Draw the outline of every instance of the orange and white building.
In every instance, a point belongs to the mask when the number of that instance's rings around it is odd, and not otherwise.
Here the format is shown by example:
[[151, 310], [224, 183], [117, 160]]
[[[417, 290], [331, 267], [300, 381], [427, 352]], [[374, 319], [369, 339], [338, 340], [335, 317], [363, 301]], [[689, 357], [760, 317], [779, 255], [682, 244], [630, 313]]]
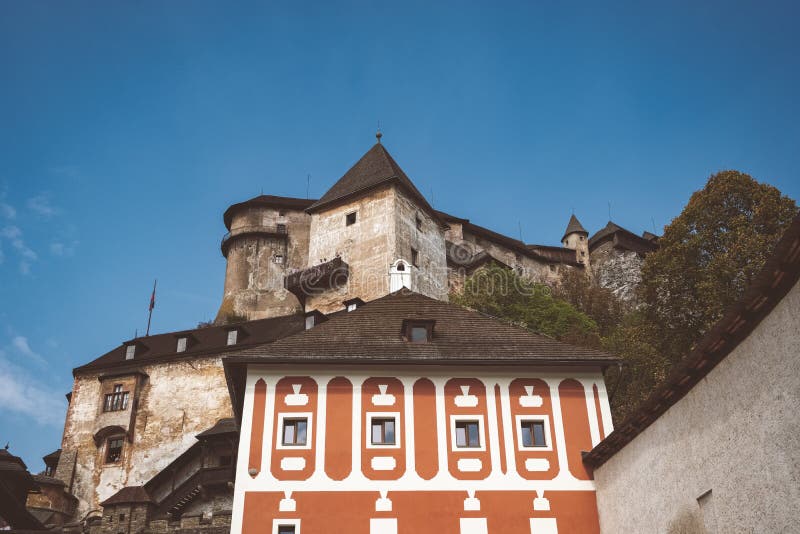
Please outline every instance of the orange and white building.
[[280, 534], [347, 533], [381, 534], [410, 533], [463, 534], [512, 533], [541, 534], [599, 532], [594, 482], [581, 457], [613, 430], [602, 370], [615, 360], [601, 352], [567, 345], [465, 309], [403, 289], [366, 304], [333, 315], [298, 334], [225, 358], [224, 364], [240, 432], [231, 532]]

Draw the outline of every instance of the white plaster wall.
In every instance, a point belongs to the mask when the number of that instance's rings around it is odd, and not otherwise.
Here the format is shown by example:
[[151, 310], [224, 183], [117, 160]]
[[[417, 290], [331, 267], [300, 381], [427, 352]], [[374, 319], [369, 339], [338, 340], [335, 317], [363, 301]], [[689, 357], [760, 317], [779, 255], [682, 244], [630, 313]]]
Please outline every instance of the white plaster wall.
[[[796, 285], [748, 337], [681, 400], [595, 472], [601, 529], [605, 533], [635, 532], [640, 533], [800, 533], [800, 356], [798, 352], [800, 325], [800, 286]], [[696, 499], [712, 489], [710, 507], [702, 513]]]

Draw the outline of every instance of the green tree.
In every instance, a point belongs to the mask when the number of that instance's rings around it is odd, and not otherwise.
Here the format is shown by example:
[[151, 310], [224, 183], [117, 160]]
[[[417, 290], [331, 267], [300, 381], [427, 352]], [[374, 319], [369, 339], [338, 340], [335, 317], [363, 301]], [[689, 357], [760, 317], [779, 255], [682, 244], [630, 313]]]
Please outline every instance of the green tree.
[[450, 295], [451, 302], [467, 307], [497, 318], [502, 319], [565, 342], [598, 348], [601, 345], [597, 324], [587, 315], [579, 311], [568, 302], [552, 297], [549, 287], [531, 282], [518, 276], [514, 271], [494, 264], [490, 264], [477, 270], [474, 274], [466, 278], [462, 292]]
[[703, 189], [693, 194], [681, 214], [667, 226], [659, 243], [659, 249], [647, 256], [642, 269], [642, 281], [638, 289], [642, 304], [643, 320], [650, 335], [652, 346], [672, 363], [680, 360], [731, 304], [738, 300], [771, 253], [774, 246], [798, 211], [794, 200], [780, 194], [778, 189], [758, 182], [748, 175], [737, 171], [723, 171], [711, 176]]
[[563, 274], [560, 281], [553, 291], [553, 296], [569, 303], [577, 309], [590, 317], [597, 323], [601, 338], [610, 335], [619, 325], [626, 311], [626, 307], [620, 299], [616, 297], [611, 290], [601, 287], [585, 274], [584, 270], [570, 269]]

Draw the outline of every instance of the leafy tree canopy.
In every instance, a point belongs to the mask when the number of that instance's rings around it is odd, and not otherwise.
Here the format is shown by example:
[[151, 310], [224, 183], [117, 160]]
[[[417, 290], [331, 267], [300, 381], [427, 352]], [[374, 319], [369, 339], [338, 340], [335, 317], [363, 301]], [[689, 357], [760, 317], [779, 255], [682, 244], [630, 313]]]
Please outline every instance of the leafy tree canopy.
[[651, 327], [652, 341], [662, 355], [674, 362], [683, 357], [691, 347], [722, 315], [727, 308], [739, 299], [771, 253], [774, 245], [786, 229], [797, 212], [797, 204], [774, 187], [758, 182], [748, 175], [737, 171], [723, 171], [711, 176], [703, 189], [693, 194], [681, 214], [666, 227], [658, 250], [648, 255], [642, 268], [642, 281], [638, 289], [643, 306], [644, 320]]

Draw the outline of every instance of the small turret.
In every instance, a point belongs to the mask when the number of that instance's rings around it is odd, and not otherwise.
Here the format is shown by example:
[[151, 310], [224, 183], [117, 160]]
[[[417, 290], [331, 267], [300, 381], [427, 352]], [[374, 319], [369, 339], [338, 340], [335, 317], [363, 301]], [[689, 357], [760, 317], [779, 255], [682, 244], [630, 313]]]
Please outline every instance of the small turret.
[[562, 246], [576, 251], [576, 260], [588, 267], [589, 261], [588, 233], [574, 214], [571, 216], [562, 239]]

